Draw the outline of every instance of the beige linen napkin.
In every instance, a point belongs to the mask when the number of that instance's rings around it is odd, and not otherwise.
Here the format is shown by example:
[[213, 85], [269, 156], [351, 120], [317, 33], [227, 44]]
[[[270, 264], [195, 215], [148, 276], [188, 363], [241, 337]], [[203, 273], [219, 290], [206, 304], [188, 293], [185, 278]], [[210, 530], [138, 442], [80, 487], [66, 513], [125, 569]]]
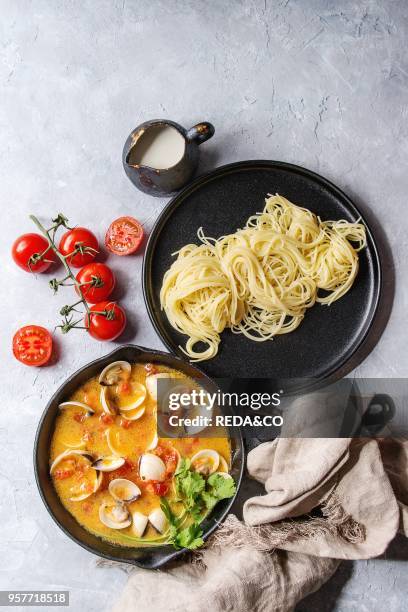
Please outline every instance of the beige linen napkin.
[[[153, 571], [137, 569], [132, 572], [123, 593], [114, 608], [114, 612], [256, 612], [267, 611], [286, 612], [293, 609], [297, 602], [326, 582], [338, 567], [338, 561], [283, 551], [277, 551], [272, 554], [260, 551], [248, 544], [238, 548], [230, 547], [220, 547], [215, 543], [204, 551], [200, 559], [192, 563], [187, 560], [163, 571]], [[231, 514], [227, 520], [226, 529], [233, 531], [240, 522]]]
[[248, 499], [244, 505], [244, 524], [231, 515], [219, 529], [199, 557], [189, 557], [163, 571], [134, 570], [113, 612], [135, 612], [141, 610], [148, 612], [229, 612], [290, 611], [306, 595], [316, 590], [332, 575], [341, 559], [369, 558], [381, 554], [394, 536], [400, 523], [403, 530], [408, 526], [407, 486], [408, 442], [382, 441], [381, 446], [374, 440], [324, 439], [279, 439], [260, 445], [248, 455], [248, 473], [265, 486], [266, 494]]
[[387, 438], [380, 441], [380, 449], [383, 463], [390, 480], [400, 511], [400, 531], [408, 537], [408, 440], [394, 439]]
[[[346, 559], [364, 559], [381, 555], [397, 531], [400, 517], [399, 507], [382, 461], [378, 443], [374, 440], [320, 439], [281, 439], [270, 443], [262, 444], [251, 452], [248, 458], [248, 470], [251, 476], [265, 485], [266, 495], [247, 500], [244, 506], [244, 521], [250, 525], [273, 524], [263, 532], [270, 537], [276, 532], [281, 533], [285, 526], [290, 532], [290, 537], [284, 542], [279, 542], [279, 548], [315, 555]], [[307, 518], [314, 508], [319, 508], [323, 517]], [[287, 520], [296, 517], [305, 517], [297, 520], [296, 525]]]

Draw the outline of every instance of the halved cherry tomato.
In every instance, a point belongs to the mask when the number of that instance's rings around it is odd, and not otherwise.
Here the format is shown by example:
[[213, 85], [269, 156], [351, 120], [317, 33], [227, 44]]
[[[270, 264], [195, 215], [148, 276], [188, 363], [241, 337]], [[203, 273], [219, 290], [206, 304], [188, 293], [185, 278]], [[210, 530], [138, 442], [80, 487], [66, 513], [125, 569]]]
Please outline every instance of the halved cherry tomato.
[[125, 312], [117, 303], [108, 301], [103, 301], [91, 307], [90, 314], [85, 314], [85, 324], [88, 329], [89, 334], [96, 339], [104, 341], [113, 340], [117, 338], [123, 331], [126, 325], [126, 316]]
[[30, 366], [41, 366], [46, 364], [50, 359], [52, 352], [52, 338], [49, 332], [45, 328], [35, 325], [31, 325], [20, 328], [13, 337], [13, 352], [15, 357], [24, 364]]
[[77, 293], [81, 292], [86, 301], [93, 304], [107, 299], [114, 289], [115, 283], [115, 277], [111, 269], [106, 265], [102, 263], [92, 262], [83, 267], [77, 274], [76, 279], [82, 286], [80, 292], [77, 287]]
[[86, 228], [80, 227], [75, 227], [62, 235], [59, 245], [59, 252], [65, 256], [71, 255], [67, 259], [68, 264], [74, 267], [79, 268], [93, 261], [99, 249], [98, 241], [94, 234]]
[[12, 256], [16, 264], [25, 271], [39, 273], [45, 272], [55, 260], [55, 255], [53, 250], [51, 249], [42, 257], [39, 256], [48, 248], [49, 244], [46, 238], [36, 233], [27, 233], [16, 239], [12, 247]]
[[105, 245], [108, 250], [115, 254], [120, 256], [129, 255], [137, 251], [144, 237], [144, 233], [142, 225], [135, 218], [128, 216], [121, 217], [112, 222], [107, 231], [105, 238]]

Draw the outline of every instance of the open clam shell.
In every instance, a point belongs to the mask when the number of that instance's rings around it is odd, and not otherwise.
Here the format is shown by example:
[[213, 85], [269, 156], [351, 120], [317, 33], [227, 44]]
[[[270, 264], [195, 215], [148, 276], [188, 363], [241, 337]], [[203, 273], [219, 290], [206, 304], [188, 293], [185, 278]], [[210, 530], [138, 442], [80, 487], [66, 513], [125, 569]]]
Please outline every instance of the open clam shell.
[[146, 407], [142, 406], [138, 408], [136, 408], [133, 410], [127, 410], [122, 412], [122, 408], [121, 411], [121, 416], [126, 420], [133, 421], [137, 420], [143, 416], [145, 412], [145, 408]]
[[105, 432], [106, 439], [109, 449], [113, 456], [120, 457], [122, 457], [122, 453], [121, 453], [117, 443], [117, 432], [112, 428], [108, 428]]
[[112, 416], [117, 414], [118, 409], [123, 416], [127, 413], [132, 412], [139, 408], [144, 412], [144, 406], [142, 406], [146, 398], [147, 393], [146, 388], [143, 384], [139, 383], [132, 383], [133, 398], [134, 397], [133, 401], [129, 401], [129, 404], [123, 405], [118, 408], [114, 405], [109, 395], [109, 387], [105, 386], [101, 386], [100, 399], [104, 412]]
[[[78, 494], [70, 496], [70, 501], [78, 502], [84, 500], [96, 492], [99, 488], [101, 486], [103, 475], [98, 473], [93, 469], [94, 479], [94, 483], [92, 487], [88, 487], [90, 483], [85, 480], [78, 486]], [[92, 455], [82, 450], [78, 450], [68, 449], [57, 456], [51, 465], [50, 470], [50, 474], [52, 474], [56, 467], [64, 460], [73, 456], [81, 456], [91, 467], [93, 460]]]
[[67, 449], [69, 450], [64, 451], [55, 458], [50, 467], [50, 474], [52, 474], [54, 470], [61, 461], [70, 456], [80, 455], [87, 459], [91, 464], [93, 460], [93, 456], [83, 450]]
[[220, 461], [220, 456], [217, 451], [210, 449], [202, 449], [195, 454], [191, 459], [191, 468], [204, 476], [208, 476], [213, 473], [217, 471]]
[[131, 411], [139, 407], [145, 401], [147, 393], [146, 387], [142, 383], [134, 382], [131, 386], [132, 394], [134, 398], [129, 404], [124, 406], [120, 406], [120, 411]]
[[125, 375], [129, 375], [131, 371], [131, 365], [126, 361], [116, 361], [109, 364], [103, 369], [99, 377], [99, 384], [106, 386], [110, 386], [118, 383]]
[[89, 491], [87, 491], [78, 495], [75, 495], [70, 498], [70, 501], [78, 502], [86, 499], [92, 495], [97, 492], [101, 485], [103, 480], [103, 474], [101, 473], [95, 472], [95, 483], [93, 489]]
[[120, 468], [125, 462], [125, 458], [111, 455], [113, 456], [107, 456], [98, 458], [97, 460], [92, 463], [92, 467], [96, 470], [102, 472], [110, 472]]
[[130, 503], [134, 501], [140, 497], [141, 491], [139, 487], [133, 482], [127, 479], [122, 478], [118, 478], [111, 481], [108, 488], [111, 495], [115, 500], [126, 503]]
[[232, 480], [232, 475], [227, 472], [218, 471], [215, 473], [221, 476], [226, 479], [231, 478]]
[[99, 509], [99, 518], [102, 523], [106, 526], [112, 529], [123, 529], [131, 525], [132, 520], [129, 512], [125, 505], [119, 502], [114, 505], [110, 505], [106, 503], [102, 503]]
[[219, 455], [219, 464], [217, 470], [218, 473], [227, 473], [227, 475], [229, 471], [229, 467], [227, 462], [222, 455]]
[[163, 481], [165, 480], [166, 472], [166, 467], [164, 463], [158, 456], [151, 453], [145, 453], [140, 457], [139, 466], [139, 473], [142, 480], [149, 481], [147, 480]]
[[108, 397], [108, 387], [103, 387], [101, 388], [100, 397], [100, 401], [104, 412], [107, 414], [112, 416], [116, 414], [116, 410], [115, 409], [112, 405]]
[[152, 525], [160, 534], [164, 533], [167, 527], [167, 519], [162, 509], [160, 508], [156, 508], [149, 514], [148, 519]]
[[157, 447], [159, 438], [158, 437], [156, 430], [153, 437], [153, 438], [149, 445], [148, 445], [146, 449], [147, 451], [152, 450], [153, 450]]
[[142, 537], [146, 529], [148, 522], [148, 517], [141, 512], [135, 511], [137, 512], [132, 513], [132, 531], [136, 537]]
[[80, 408], [86, 412], [88, 416], [89, 416], [95, 412], [93, 408], [92, 408], [86, 404], [78, 401], [67, 401], [59, 404], [58, 408], [62, 410], [63, 409], [67, 408], [72, 407]]

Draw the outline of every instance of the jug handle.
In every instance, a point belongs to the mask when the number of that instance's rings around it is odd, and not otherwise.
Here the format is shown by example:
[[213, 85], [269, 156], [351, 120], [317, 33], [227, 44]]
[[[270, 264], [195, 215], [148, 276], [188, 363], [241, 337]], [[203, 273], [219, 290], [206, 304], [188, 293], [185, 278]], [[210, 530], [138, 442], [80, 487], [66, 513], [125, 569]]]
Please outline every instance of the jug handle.
[[188, 130], [186, 136], [189, 141], [195, 141], [198, 145], [206, 141], [213, 136], [215, 132], [215, 128], [211, 123], [207, 122], [200, 122], [192, 127]]

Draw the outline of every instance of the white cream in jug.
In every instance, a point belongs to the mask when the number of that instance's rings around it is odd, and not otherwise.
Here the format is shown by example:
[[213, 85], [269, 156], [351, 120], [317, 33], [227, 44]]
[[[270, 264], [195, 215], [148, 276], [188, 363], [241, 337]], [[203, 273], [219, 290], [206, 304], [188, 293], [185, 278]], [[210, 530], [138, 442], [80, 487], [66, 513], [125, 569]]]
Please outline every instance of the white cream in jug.
[[129, 162], [131, 164], [148, 166], [152, 168], [159, 169], [169, 168], [175, 165], [180, 161], [184, 154], [185, 146], [185, 141], [182, 135], [174, 128], [170, 126], [154, 126], [147, 129], [137, 142], [130, 153]]

